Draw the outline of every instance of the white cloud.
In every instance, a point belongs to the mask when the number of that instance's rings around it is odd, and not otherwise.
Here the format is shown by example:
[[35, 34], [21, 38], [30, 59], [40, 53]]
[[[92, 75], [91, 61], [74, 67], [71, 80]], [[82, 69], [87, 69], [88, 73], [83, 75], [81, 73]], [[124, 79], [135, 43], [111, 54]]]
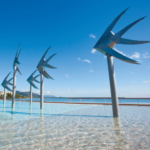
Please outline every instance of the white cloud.
[[91, 61], [86, 59], [82, 60], [89, 63], [91, 63]]
[[61, 89], [60, 93], [61, 92], [69, 92], [71, 90], [69, 89]]
[[104, 58], [108, 57], [106, 56], [105, 54]]
[[131, 55], [131, 56], [129, 57], [133, 59], [134, 58], [140, 58], [140, 53], [136, 52], [133, 52], [135, 53]]
[[84, 61], [90, 63], [91, 63], [91, 61], [87, 59], [81, 60], [80, 58], [76, 58], [80, 61]]
[[132, 81], [132, 83], [135, 83], [135, 81]]
[[93, 38], [96, 38], [96, 36], [92, 34], [88, 35]]
[[95, 53], [97, 51], [94, 49], [92, 49], [91, 53]]
[[45, 93], [49, 94], [52, 92], [48, 91]]
[[150, 83], [150, 81], [149, 80], [145, 80], [145, 81], [142, 82], [144, 83]]
[[[127, 57], [130, 57], [132, 59], [136, 58], [136, 59], [140, 58], [140, 53], [136, 52], [135, 52], [130, 56]], [[112, 48], [121, 54], [125, 56], [127, 56], [126, 54], [125, 54], [121, 51], [120, 51], [115, 48]], [[137, 60], [137, 61], [142, 62], [141, 60]]]
[[150, 54], [146, 51], [147, 52], [143, 54], [143, 58], [150, 58], [150, 57], [148, 54]]
[[24, 92], [28, 92], [30, 90], [26, 89], [25, 90], [23, 89], [19, 90], [18, 88], [17, 91]]
[[69, 77], [69, 75], [67, 74], [64, 76]]
[[39, 91], [35, 91], [33, 92], [39, 94], [41, 92]]
[[92, 73], [93, 72], [94, 72], [92, 69], [88, 71]]
[[56, 89], [59, 90], [59, 88]]

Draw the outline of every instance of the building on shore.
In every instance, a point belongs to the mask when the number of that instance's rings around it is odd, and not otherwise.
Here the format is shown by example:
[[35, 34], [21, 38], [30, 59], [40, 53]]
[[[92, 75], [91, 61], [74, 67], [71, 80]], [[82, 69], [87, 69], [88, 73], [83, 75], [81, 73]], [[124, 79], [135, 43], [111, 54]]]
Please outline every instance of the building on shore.
[[4, 95], [4, 92], [2, 91], [0, 91], [0, 95]]
[[[2, 91], [0, 91], [0, 95], [4, 95], [4, 92]], [[13, 92], [9, 91], [7, 92], [6, 93], [7, 96], [7, 93], [13, 94], [11, 93]]]
[[8, 93], [12, 94], [11, 90], [10, 92], [9, 90], [7, 93], [6, 91], [6, 95]]

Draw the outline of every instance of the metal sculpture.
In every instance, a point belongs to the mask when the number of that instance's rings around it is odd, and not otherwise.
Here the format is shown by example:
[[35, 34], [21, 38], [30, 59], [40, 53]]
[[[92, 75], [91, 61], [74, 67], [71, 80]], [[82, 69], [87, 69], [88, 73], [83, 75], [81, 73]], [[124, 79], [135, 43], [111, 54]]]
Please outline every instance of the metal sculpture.
[[45, 57], [48, 52], [50, 48], [50, 46], [46, 51], [42, 58], [41, 59], [38, 65], [37, 64], [37, 68], [41, 75], [41, 80], [40, 85], [41, 83], [40, 88], [40, 109], [43, 109], [43, 105], [44, 95], [43, 96], [44, 92], [44, 77], [46, 77], [47, 79], [51, 78], [49, 79], [54, 79], [45, 71], [45, 67], [51, 68], [52, 69], [56, 69], [56, 67], [54, 67], [48, 64], [48, 63], [51, 59], [52, 57], [56, 55], [56, 53], [51, 56], [46, 60], [45, 61]]
[[12, 101], [12, 108], [16, 107], [15, 106], [15, 102], [16, 88], [16, 80], [17, 70], [21, 75], [21, 73], [18, 67], [18, 63], [19, 65], [20, 63], [18, 59], [19, 59], [19, 54], [20, 56], [21, 48], [19, 52], [19, 48], [20, 44], [19, 43], [18, 48], [14, 61], [13, 66], [14, 71], [13, 80], [13, 88]]
[[40, 77], [40, 74], [35, 76], [36, 77], [33, 76], [37, 70], [35, 70], [30, 76], [27, 80], [29, 82], [30, 86], [30, 107], [32, 104], [32, 86], [37, 89], [39, 88], [33, 83], [34, 81], [38, 83], [41, 83], [37, 80], [36, 79], [39, 75]]
[[123, 29], [115, 34], [111, 31], [122, 16], [126, 11], [128, 8], [125, 10], [118, 16], [116, 18], [108, 27], [98, 41], [94, 47], [94, 49], [95, 49], [100, 52], [106, 55], [107, 55], [108, 66], [110, 83], [111, 93], [112, 102], [113, 116], [118, 117], [119, 117], [119, 112], [118, 101], [116, 85], [115, 74], [113, 62], [113, 57], [114, 57], [121, 60], [129, 63], [138, 64], [138, 62], [134, 60], [129, 58], [122, 54], [114, 50], [113, 47], [117, 44], [130, 44], [128, 45], [140, 44], [149, 43], [150, 41], [141, 41], [133, 40], [122, 38], [123, 35], [132, 27], [137, 23], [145, 18], [145, 17], [142, 18], [134, 22], [127, 26]]
[[1, 85], [4, 87], [4, 98], [3, 103], [5, 107], [6, 97], [6, 88], [7, 90], [12, 92], [12, 90], [7, 86], [9, 85], [13, 85], [13, 84], [9, 82], [14, 78], [12, 78], [8, 80], [7, 79], [11, 72], [5, 77], [5, 78], [2, 83]]

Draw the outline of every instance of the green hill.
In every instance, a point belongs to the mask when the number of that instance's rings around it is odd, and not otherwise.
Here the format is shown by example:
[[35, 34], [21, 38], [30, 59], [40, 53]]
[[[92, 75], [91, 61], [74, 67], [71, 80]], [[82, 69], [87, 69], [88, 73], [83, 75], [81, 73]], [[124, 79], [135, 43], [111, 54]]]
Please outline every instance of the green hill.
[[[16, 94], [22, 95], [23, 96], [30, 97], [30, 92], [26, 92], [16, 91]], [[39, 94], [33, 93], [32, 94], [33, 98], [39, 98], [41, 96]]]

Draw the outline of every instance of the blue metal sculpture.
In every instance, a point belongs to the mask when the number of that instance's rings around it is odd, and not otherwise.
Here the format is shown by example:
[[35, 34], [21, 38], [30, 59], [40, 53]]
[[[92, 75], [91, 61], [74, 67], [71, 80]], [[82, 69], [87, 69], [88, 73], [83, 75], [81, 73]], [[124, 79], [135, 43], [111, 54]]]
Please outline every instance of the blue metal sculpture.
[[56, 67], [54, 67], [48, 64], [48, 63], [52, 58], [52, 57], [56, 55], [56, 53], [51, 56], [46, 60], [45, 61], [45, 57], [50, 48], [50, 46], [46, 51], [42, 58], [41, 59], [38, 65], [37, 64], [37, 68], [41, 75], [41, 80], [40, 85], [41, 83], [40, 92], [40, 109], [43, 109], [43, 105], [44, 95], [43, 96], [44, 92], [44, 80], [43, 76], [47, 78], [47, 79], [51, 78], [49, 79], [54, 79], [45, 71], [45, 67], [51, 68], [52, 69], [56, 69]]
[[21, 48], [19, 52], [20, 43], [19, 43], [17, 52], [16, 53], [16, 54], [13, 65], [14, 71], [15, 69], [20, 73], [21, 75], [21, 73], [18, 67], [18, 64], [20, 64], [19, 60], [19, 56], [21, 51]]
[[125, 28], [118, 32], [114, 34], [112, 31], [114, 27], [119, 20], [126, 11], [128, 8], [122, 12], [108, 27], [98, 41], [94, 47], [94, 49], [95, 49], [104, 54], [107, 55], [108, 66], [109, 72], [110, 83], [111, 91], [112, 102], [113, 112], [113, 116], [114, 116], [118, 117], [119, 115], [118, 101], [116, 85], [114, 68], [113, 63], [113, 57], [114, 57], [121, 60], [130, 63], [137, 64], [139, 63], [135, 60], [129, 58], [114, 50], [113, 47], [117, 44], [130, 44], [128, 45], [140, 44], [149, 43], [150, 41], [141, 41], [131, 40], [123, 38], [122, 37], [127, 31], [137, 23], [145, 18], [145, 17], [142, 18], [136, 21], [125, 27]]
[[1, 85], [4, 87], [4, 99], [3, 103], [5, 106], [6, 98], [6, 88], [7, 90], [12, 92], [12, 91], [8, 86], [8, 85], [12, 85], [14, 84], [10, 83], [13, 78], [12, 78], [8, 80], [7, 79], [11, 72], [5, 77], [5, 79], [3, 81]]
[[13, 66], [14, 71], [13, 82], [13, 88], [12, 101], [12, 108], [16, 107], [15, 106], [15, 102], [16, 88], [16, 80], [17, 70], [21, 75], [21, 73], [18, 67], [18, 64], [20, 64], [19, 59], [18, 61], [21, 50], [19, 52], [19, 48], [20, 44], [19, 43], [18, 48], [14, 61]]
[[39, 75], [40, 77], [40, 74], [35, 76], [34, 78], [34, 75], [37, 70], [35, 70], [30, 76], [27, 80], [29, 82], [30, 86], [30, 105], [32, 105], [32, 86], [37, 89], [39, 88], [33, 83], [34, 81], [38, 83], [41, 83], [37, 80], [36, 79]]

